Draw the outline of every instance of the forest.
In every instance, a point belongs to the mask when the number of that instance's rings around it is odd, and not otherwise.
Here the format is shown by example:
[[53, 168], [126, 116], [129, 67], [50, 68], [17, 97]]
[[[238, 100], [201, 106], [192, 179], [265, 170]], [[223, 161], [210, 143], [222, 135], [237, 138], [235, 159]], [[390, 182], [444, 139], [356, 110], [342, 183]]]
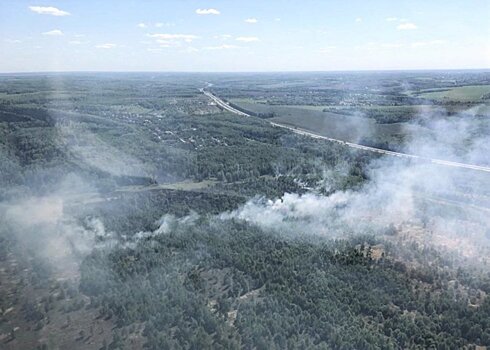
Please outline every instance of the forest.
[[[270, 124], [269, 120], [299, 119], [291, 110], [310, 110], [300, 122], [315, 125], [333, 114], [380, 126], [404, 124], [429, 128], [430, 120], [420, 120], [419, 105], [440, 109], [430, 118], [445, 120], [437, 125], [450, 129], [454, 120], [463, 120], [470, 135], [483, 143], [489, 105], [468, 99], [448, 101], [439, 95], [443, 89], [489, 84], [489, 74], [474, 72], [402, 72], [371, 76], [367, 73], [278, 74], [152, 74], [120, 74], [0, 75], [0, 345], [2, 349], [483, 349], [490, 346], [490, 299], [489, 240], [490, 180], [487, 173], [446, 169], [351, 148], [335, 142], [305, 136]], [[403, 126], [394, 135], [372, 134], [359, 142], [412, 151], [434, 135], [432, 131], [415, 140]], [[198, 90], [211, 84], [213, 92], [244, 110], [259, 105], [250, 117], [236, 116], [215, 104]], [[486, 161], [465, 136], [449, 156], [464, 161]], [[434, 137], [453, 146], [457, 133], [450, 140]], [[448, 97], [462, 96], [459, 90]]]

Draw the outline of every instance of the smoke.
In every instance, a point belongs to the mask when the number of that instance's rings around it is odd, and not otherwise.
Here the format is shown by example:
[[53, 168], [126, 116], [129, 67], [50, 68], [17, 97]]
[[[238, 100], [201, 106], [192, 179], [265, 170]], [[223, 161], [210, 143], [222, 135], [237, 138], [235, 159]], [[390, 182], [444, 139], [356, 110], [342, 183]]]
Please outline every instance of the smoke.
[[[87, 189], [87, 185], [83, 184], [69, 175], [66, 180], [61, 183], [58, 190], [49, 195], [37, 197], [33, 196], [6, 201], [0, 203], [0, 216], [2, 236], [9, 237], [15, 246], [15, 253], [21, 256], [30, 258], [47, 265], [56, 278], [71, 279], [78, 277], [78, 267], [81, 262], [100, 242], [107, 241], [110, 236], [105, 230], [104, 226], [99, 219], [91, 217], [82, 219], [73, 213], [72, 206], [82, 199], [75, 194]], [[78, 191], [72, 186], [79, 184]], [[66, 190], [68, 185], [70, 191]]]
[[[273, 231], [293, 237], [316, 236], [338, 238], [368, 234], [389, 234], [391, 238], [401, 240], [407, 239], [457, 252], [468, 257], [476, 257], [490, 246], [490, 177], [488, 173], [433, 164], [426, 161], [384, 156], [371, 161], [366, 170], [369, 180], [356, 190], [337, 190], [344, 176], [348, 176], [349, 165], [341, 162], [335, 169], [325, 169], [323, 179], [317, 183], [317, 187], [306, 194], [286, 193], [281, 198], [271, 199], [260, 197], [253, 198], [235, 210], [223, 213], [210, 220], [242, 220], [256, 225], [267, 231]], [[423, 126], [424, 131], [413, 135], [405, 146], [406, 153], [421, 155], [426, 158], [445, 159], [468, 163], [472, 160], [478, 160], [477, 164], [489, 162], [488, 143], [488, 133], [482, 132], [482, 120], [469, 110], [448, 119], [440, 116], [445, 114], [433, 109], [422, 110], [416, 123]], [[130, 237], [122, 237], [121, 247], [133, 249], [139, 242], [172, 232], [179, 226], [193, 226], [200, 216], [193, 213], [181, 219], [171, 215], [164, 215], [159, 222], [159, 228], [153, 231], [141, 231]]]
[[191, 212], [190, 214], [180, 218], [170, 214], [164, 214], [158, 221], [158, 228], [153, 231], [140, 231], [135, 234], [131, 236], [125, 236], [121, 237], [119, 241], [115, 241], [116, 245], [122, 247], [122, 248], [135, 249], [140, 241], [145, 240], [150, 240], [155, 237], [173, 232], [179, 227], [186, 226], [190, 226], [195, 225], [197, 221], [200, 217], [196, 212]]
[[302, 195], [287, 193], [282, 198], [274, 200], [268, 200], [264, 198], [256, 198], [248, 202], [237, 210], [221, 214], [219, 218], [223, 220], [236, 219], [242, 220], [256, 224], [268, 230], [276, 230], [282, 232], [311, 233], [324, 234], [333, 234], [333, 228], [337, 220], [336, 215], [342, 206], [344, 206], [350, 201], [351, 194], [344, 192], [337, 192], [327, 197], [310, 193]]
[[365, 118], [361, 112], [355, 111], [353, 115], [348, 117], [340, 116], [342, 117], [331, 115], [327, 118], [337, 121], [333, 124], [333, 128], [331, 122], [328, 127], [333, 129], [333, 132], [334, 137], [351, 142], [358, 143], [365, 138], [370, 138], [374, 136], [376, 128], [374, 121], [368, 118]]
[[[490, 214], [490, 174], [471, 170], [454, 168], [421, 161], [385, 156], [371, 162], [367, 171], [369, 180], [357, 191], [338, 191], [326, 196], [315, 192], [302, 195], [287, 193], [279, 199], [254, 198], [238, 209], [219, 215], [222, 220], [237, 219], [253, 223], [265, 229], [293, 235], [309, 234], [334, 237], [371, 233], [385, 233], [391, 227], [395, 227], [399, 236], [460, 252], [468, 256], [476, 256], [489, 246]], [[409, 143], [405, 145], [406, 153], [415, 154], [430, 158], [450, 160], [479, 165], [490, 164], [490, 138], [483, 128], [487, 122], [476, 116], [473, 109], [449, 118], [442, 118], [439, 113], [422, 110], [416, 123], [423, 125], [426, 132], [412, 135]], [[335, 179], [330, 171], [320, 186], [329, 189], [328, 183]]]
[[[480, 247], [488, 246], [490, 222], [490, 174], [385, 156], [371, 162], [366, 171], [369, 179], [359, 190], [335, 191], [349, 173], [350, 164], [341, 163], [335, 169], [324, 169], [323, 178], [314, 190], [303, 195], [288, 193], [278, 199], [254, 198], [234, 211], [223, 213], [217, 217], [220, 221], [234, 219], [247, 221], [266, 229], [294, 235], [318, 235], [330, 237], [385, 232], [388, 227], [396, 227], [398, 233], [410, 235], [425, 242], [476, 254]], [[96, 190], [76, 176], [69, 175], [57, 186], [56, 192], [40, 197], [27, 197], [0, 203], [0, 216], [4, 231], [11, 231], [22, 244], [50, 263], [54, 268], [74, 274], [70, 266], [77, 266], [81, 260], [95, 248], [122, 246], [128, 248], [134, 247], [139, 241], [168, 233], [180, 225], [194, 225], [200, 216], [194, 213], [181, 219], [168, 215], [163, 216], [156, 231], [140, 231], [131, 237], [117, 237], [106, 231], [101, 221], [93, 218], [82, 219], [79, 210], [84, 204], [98, 195]], [[480, 165], [490, 164], [489, 121], [479, 115], [481, 107], [475, 107], [449, 118], [443, 109], [420, 109], [418, 118], [404, 129], [412, 132], [404, 148], [406, 153], [420, 155], [427, 158], [442, 159]], [[91, 132], [90, 126], [71, 118], [55, 118], [62, 148], [82, 163], [111, 175], [146, 176], [148, 171], [143, 163], [114, 147], [101, 136]], [[373, 134], [373, 122], [355, 115], [338, 123], [339, 133], [351, 134], [355, 130], [355, 141]], [[65, 91], [62, 81], [54, 79], [53, 91]], [[411, 230], [414, 226], [423, 228], [424, 237], [415, 237]], [[67, 100], [64, 108], [74, 109]], [[58, 100], [55, 92], [52, 101]]]
[[[46, 159], [36, 158], [23, 168], [21, 159], [9, 146], [9, 140], [5, 134], [6, 143], [0, 143], [0, 178], [12, 185], [0, 191], [0, 239], [5, 239], [12, 243], [7, 250], [15, 255], [17, 259], [46, 265], [56, 278], [77, 278], [79, 263], [95, 248], [109, 248], [115, 245], [114, 234], [106, 231], [102, 221], [95, 217], [87, 217], [90, 211], [86, 204], [105, 200], [96, 189], [97, 185], [112, 185], [110, 176], [147, 176], [147, 169], [140, 161], [113, 146], [107, 138], [113, 136], [110, 132], [93, 132], [93, 130], [111, 131], [116, 123], [106, 118], [80, 113], [72, 102], [72, 96], [66, 92], [72, 90], [61, 76], [54, 75], [45, 80], [52, 90], [40, 103], [46, 107], [51, 119], [44, 129], [50, 131], [32, 135], [29, 140], [34, 141], [28, 145], [35, 150], [39, 146], [41, 155], [43, 151], [47, 153]], [[42, 147], [35, 142], [38, 137], [49, 138], [41, 142]], [[105, 176], [109, 180], [105, 182], [100, 179]], [[54, 155], [54, 160], [49, 159], [49, 155]], [[9, 181], [9, 176], [18, 181]], [[47, 147], [51, 153], [45, 151], [43, 147]]]
[[490, 125], [488, 119], [477, 114], [479, 108], [475, 107], [450, 117], [441, 117], [442, 113], [438, 113], [437, 110], [427, 111], [421, 110], [418, 121], [424, 128], [416, 134], [412, 135], [413, 141], [408, 144], [406, 148], [406, 152], [425, 156], [429, 158], [437, 158], [447, 160], [454, 160], [459, 162], [480, 165], [490, 165], [490, 149], [488, 133]]
[[90, 131], [80, 123], [76, 123], [71, 121], [58, 121], [57, 128], [64, 144], [70, 153], [82, 162], [92, 167], [116, 176], [134, 176], [141, 177], [148, 176], [148, 172], [145, 165], [135, 158], [117, 149]]

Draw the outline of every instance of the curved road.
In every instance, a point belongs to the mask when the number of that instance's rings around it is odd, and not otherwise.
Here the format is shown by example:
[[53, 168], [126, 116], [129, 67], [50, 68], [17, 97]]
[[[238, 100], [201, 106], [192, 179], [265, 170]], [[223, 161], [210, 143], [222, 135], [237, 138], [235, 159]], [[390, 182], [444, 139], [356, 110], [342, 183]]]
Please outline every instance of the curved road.
[[251, 116], [248, 114], [240, 111], [232, 107], [228, 104], [210, 92], [203, 90], [205, 89], [200, 89], [201, 92], [214, 101], [217, 105], [230, 112], [243, 116]]
[[[322, 139], [342, 144], [349, 147], [372, 152], [393, 156], [414, 159], [425, 161], [435, 164], [481, 171], [490, 173], [490, 167], [480, 166], [437, 159], [428, 158], [420, 156], [386, 150], [378, 148], [366, 146], [354, 143], [344, 141], [316, 134], [307, 130], [273, 122], [270, 122], [271, 125], [293, 131], [294, 133], [318, 139]], [[203, 89], [199, 89], [203, 93], [219, 106], [232, 113], [243, 116], [250, 116], [250, 115], [234, 108], [210, 92]]]

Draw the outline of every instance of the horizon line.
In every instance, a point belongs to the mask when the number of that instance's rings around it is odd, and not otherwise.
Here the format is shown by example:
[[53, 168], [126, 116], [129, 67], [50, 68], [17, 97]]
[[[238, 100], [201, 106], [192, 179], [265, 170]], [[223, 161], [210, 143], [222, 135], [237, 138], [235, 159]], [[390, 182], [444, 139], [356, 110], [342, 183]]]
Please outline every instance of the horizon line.
[[24, 75], [59, 74], [71, 74], [84, 73], [88, 74], [107, 73], [133, 73], [137, 74], [148, 73], [159, 74], [157, 73], [174, 74], [255, 74], [260, 73], [264, 74], [271, 73], [348, 73], [369, 72], [373, 73], [382, 72], [420, 72], [443, 71], [490, 71], [490, 67], [484, 68], [418, 68], [396, 69], [372, 69], [320, 70], [257, 70], [235, 71], [193, 71], [177, 70], [173, 71], [157, 70], [113, 70], [65, 70], [57, 71], [53, 70], [39, 71], [22, 71], [0, 72], [0, 75]]

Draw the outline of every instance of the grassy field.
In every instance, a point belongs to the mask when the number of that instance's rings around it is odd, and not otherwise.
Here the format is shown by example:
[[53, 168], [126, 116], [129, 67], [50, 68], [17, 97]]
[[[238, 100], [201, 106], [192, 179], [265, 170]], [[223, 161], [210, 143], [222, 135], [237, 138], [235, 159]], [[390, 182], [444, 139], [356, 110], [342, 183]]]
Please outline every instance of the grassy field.
[[314, 132], [321, 135], [350, 142], [363, 143], [367, 142], [371, 145], [386, 146], [384, 147], [394, 148], [401, 143], [405, 136], [406, 131], [406, 123], [377, 124], [374, 119], [366, 118], [354, 115], [347, 115], [329, 112], [324, 112], [320, 108], [312, 106], [298, 106], [270, 105], [260, 104], [248, 102], [240, 102], [236, 100], [232, 100], [232, 102], [247, 110], [258, 113], [274, 113], [274, 117], [268, 120], [278, 123], [300, 128]]
[[137, 192], [153, 190], [164, 189], [190, 191], [202, 190], [216, 184], [218, 181], [210, 180], [206, 180], [198, 182], [188, 181], [183, 181], [172, 183], [164, 184], [160, 184], [152, 186], [127, 186], [119, 188], [116, 192]]
[[428, 92], [419, 94], [419, 96], [424, 98], [436, 100], [454, 101], [469, 102], [490, 102], [490, 85], [476, 85], [474, 86], [469, 86], [457, 87], [445, 90]]
[[310, 130], [319, 132], [326, 136], [355, 142], [364, 135], [366, 131], [369, 131], [374, 123], [370, 120], [353, 116], [349, 116], [308, 108], [300, 106], [266, 105], [246, 102], [236, 103], [244, 109], [258, 113], [273, 113], [274, 117], [270, 119], [275, 122], [296, 126]]
[[301, 105], [274, 105], [257, 102], [250, 98], [230, 99], [231, 102], [251, 112], [274, 115], [269, 120], [274, 122], [304, 129], [328, 137], [396, 151], [403, 151], [403, 145], [415, 135], [422, 135], [429, 131], [416, 121], [425, 117], [437, 118], [453, 116], [458, 117], [469, 117], [475, 114], [482, 117], [488, 117], [490, 105], [485, 104], [469, 107], [466, 102], [475, 101], [484, 93], [490, 92], [490, 85], [480, 86], [475, 85], [444, 91], [440, 90], [436, 92], [432, 91], [426, 95], [433, 94], [446, 95], [455, 100], [462, 102], [463, 97], [467, 99], [464, 103], [449, 105], [442, 110], [440, 106], [422, 105], [378, 106], [364, 106], [360, 107], [335, 105], [323, 106]]

